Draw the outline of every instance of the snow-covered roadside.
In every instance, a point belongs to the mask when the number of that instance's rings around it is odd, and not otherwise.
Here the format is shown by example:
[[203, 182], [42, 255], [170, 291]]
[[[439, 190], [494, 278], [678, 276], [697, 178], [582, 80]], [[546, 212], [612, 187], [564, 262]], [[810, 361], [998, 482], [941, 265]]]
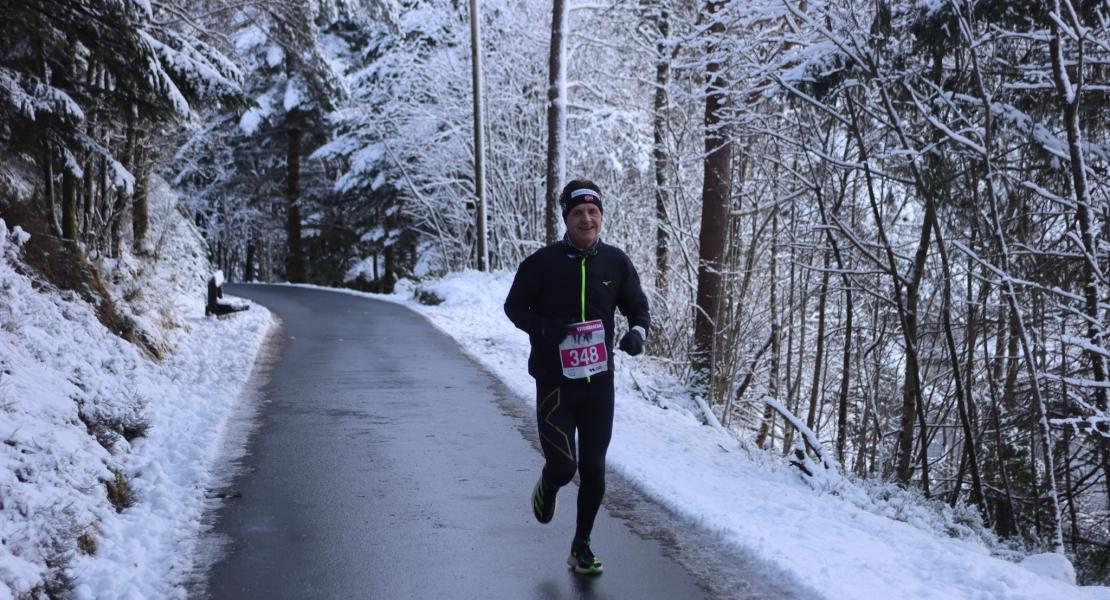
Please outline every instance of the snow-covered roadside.
[[[608, 466], [678, 514], [743, 549], [745, 555], [760, 556], [778, 569], [794, 574], [800, 582], [833, 598], [890, 598], [1075, 599], [1110, 598], [1110, 588], [1076, 586], [1048, 576], [1061, 571], [1059, 566], [1029, 568], [992, 556], [989, 548], [965, 531], [962, 539], [940, 535], [936, 516], [896, 493], [885, 503], [844, 481], [838, 495], [817, 491], [802, 481], [797, 471], [777, 457], [746, 449], [728, 434], [703, 425], [681, 387], [648, 359], [631, 359], [617, 353], [617, 408]], [[412, 286], [403, 281], [391, 296], [336, 290], [401, 303], [426, 316], [434, 325], [456, 339], [464, 349], [498, 377], [528, 406], [533, 404], [534, 385], [526, 370], [528, 339], [505, 318], [502, 307], [513, 274], [464, 272], [419, 285], [445, 301], [432, 307], [415, 301]]]
[[163, 183], [155, 181], [152, 192], [151, 246], [144, 261], [129, 257], [101, 264], [110, 296], [164, 357], [156, 362], [136, 346], [109, 332], [97, 319], [92, 307], [76, 293], [58, 290], [28, 275], [19, 258], [23, 238], [0, 223], [0, 600], [34, 594], [83, 598], [182, 598], [202, 515], [228, 420], [248, 381], [257, 355], [276, 322], [260, 305], [227, 318], [205, 318], [203, 308], [208, 266], [202, 242]]
[[274, 323], [269, 312], [255, 304], [250, 311], [226, 320], [206, 319], [201, 315], [191, 318], [193, 330], [176, 354], [157, 367], [141, 385], [150, 400], [146, 414], [150, 426], [148, 435], [134, 442], [125, 464], [138, 503], [101, 526], [98, 550], [95, 556], [79, 556], [73, 566], [78, 598], [159, 598], [186, 597], [181, 587], [189, 573], [207, 497], [218, 482], [212, 468], [218, 463], [228, 423], [243, 395], [257, 355]]

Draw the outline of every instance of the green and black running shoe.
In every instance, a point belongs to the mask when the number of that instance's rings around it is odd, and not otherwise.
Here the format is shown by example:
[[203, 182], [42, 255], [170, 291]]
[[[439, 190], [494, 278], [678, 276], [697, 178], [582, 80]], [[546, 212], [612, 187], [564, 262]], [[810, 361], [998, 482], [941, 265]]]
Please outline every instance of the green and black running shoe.
[[583, 574], [597, 575], [603, 572], [602, 563], [593, 553], [589, 545], [590, 541], [586, 541], [573, 543], [567, 563], [576, 573]]
[[549, 523], [554, 516], [557, 502], [556, 495], [558, 489], [548, 485], [541, 476], [534, 488], [532, 495], [532, 506], [535, 518], [542, 524]]

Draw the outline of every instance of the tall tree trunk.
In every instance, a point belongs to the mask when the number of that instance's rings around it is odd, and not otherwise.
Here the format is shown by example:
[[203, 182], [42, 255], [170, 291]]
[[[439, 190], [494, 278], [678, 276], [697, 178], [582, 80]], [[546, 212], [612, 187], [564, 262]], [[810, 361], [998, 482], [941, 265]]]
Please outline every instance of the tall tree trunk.
[[77, 208], [77, 181], [69, 166], [63, 168], [62, 181], [62, 237], [67, 240], [74, 242], [78, 241]]
[[[788, 290], [786, 306], [788, 315], [786, 359], [785, 374], [786, 382], [786, 405], [791, 413], [795, 415], [799, 414], [799, 394], [804, 370], [803, 366], [804, 350], [807, 346], [808, 321], [807, 314], [810, 295], [808, 270], [799, 287], [797, 275], [797, 244], [790, 243]], [[794, 450], [793, 438], [797, 430], [792, 427], [785, 427], [781, 453], [785, 456]], [[778, 245], [777, 220], [778, 208], [772, 211], [774, 217], [773, 251], [777, 252]], [[782, 310], [773, 302], [774, 311], [773, 316], [778, 329], [782, 330]], [[791, 226], [791, 239], [797, 239], [797, 224], [796, 211], [792, 211]], [[798, 328], [793, 326], [793, 316], [795, 312], [800, 315]], [[803, 350], [798, 353], [797, 367], [794, 363], [795, 347]], [[773, 273], [771, 279], [777, 283], [777, 274]], [[798, 341], [795, 345], [795, 329], [798, 334]]]
[[[93, 218], [94, 175], [92, 154], [88, 152], [84, 162], [78, 201], [79, 205], [77, 225], [78, 232], [86, 246], [86, 250], [95, 252], [91, 244], [94, 227]], [[90, 139], [95, 139], [91, 133]], [[91, 123], [89, 129], [91, 130]]]
[[42, 164], [44, 183], [44, 207], [47, 212], [49, 225], [53, 234], [58, 237], [62, 237], [62, 229], [58, 217], [56, 192], [55, 188], [54, 155], [52, 144], [48, 141], [43, 141], [43, 153]]
[[[999, 473], [1005, 495], [1004, 502], [1000, 502], [995, 515], [995, 529], [1002, 538], [1008, 537], [1015, 532], [1016, 519], [1016, 512], [1014, 504], [1014, 498], [1010, 483], [1008, 468], [1003, 450], [1005, 446], [1005, 440], [1003, 440], [999, 406], [998, 378], [999, 372], [987, 373], [988, 388], [991, 398], [991, 423], [994, 434]], [[982, 345], [984, 358], [988, 359], [988, 345], [985, 337]], [[1002, 338], [1007, 325], [1000, 322], [999, 327], [998, 338]], [[996, 349], [995, 356], [999, 354]]]
[[547, 116], [548, 134], [545, 189], [545, 235], [548, 243], [555, 241], [558, 233], [559, 197], [565, 178], [566, 99], [566, 70], [567, 64], [566, 37], [569, 15], [569, 7], [566, 0], [553, 0], [553, 10], [549, 59], [549, 67]]
[[[768, 393], [777, 401], [781, 401], [778, 397], [781, 379], [780, 369], [781, 341], [781, 322], [778, 310], [777, 291], [777, 248], [778, 228], [777, 207], [772, 220], [772, 242], [770, 262], [770, 296], [771, 332], [769, 339], [771, 350], [771, 370], [768, 383]], [[770, 405], [764, 404], [764, 411], [759, 432], [756, 438], [756, 446], [764, 447], [768, 438], [773, 432], [774, 413]]]
[[[134, 188], [129, 195], [124, 189], [116, 189], [115, 194], [115, 200], [111, 217], [111, 240], [113, 255], [117, 257], [122, 256], [123, 246], [124, 217], [128, 206], [133, 200]], [[127, 113], [125, 132], [125, 145], [122, 159], [125, 167], [132, 173], [136, 173], [137, 155], [137, 132], [135, 124], [137, 116], [134, 104]]]
[[818, 403], [822, 381], [822, 369], [824, 362], [826, 312], [830, 259], [827, 249], [823, 254], [823, 267], [820, 287], [818, 293], [818, 327], [816, 335], [816, 344], [815, 357], [808, 411], [806, 424], [808, 428], [816, 433], [814, 426], [816, 419]]
[[[1064, 483], [1064, 489], [1067, 499], [1069, 521], [1073, 552], [1075, 552], [1079, 545], [1080, 532], [1078, 524], [1078, 518], [1076, 506], [1076, 491], [1073, 486], [1071, 453], [1072, 439], [1072, 429], [1066, 426], [1063, 430], [1063, 437], [1061, 441], [1063, 459]], [[1066, 347], [1060, 347], [1061, 372], [1068, 373], [1069, 363]], [[1066, 398], [1070, 389], [1065, 379], [1062, 383], [1061, 395]], [[1067, 333], [1067, 319], [1065, 318], [1061, 324], [1061, 333]]]
[[146, 175], [140, 171], [136, 176], [136, 180], [132, 206], [133, 248], [136, 254], [144, 254], [147, 250], [147, 236], [149, 228], [149, 212], [148, 187]]
[[[695, 384], [707, 388], [713, 366], [716, 327], [715, 318], [718, 313], [722, 290], [720, 273], [725, 245], [725, 228], [731, 195], [731, 142], [722, 120], [727, 82], [722, 74], [723, 66], [715, 41], [710, 41], [706, 76], [708, 83], [705, 108], [705, 151], [699, 245], [698, 280], [694, 318], [694, 348], [692, 360]], [[711, 40], [722, 37], [725, 33], [723, 24], [716, 20], [709, 29]], [[710, 0], [706, 6], [710, 15], [717, 13], [726, 2]]]
[[145, 151], [140, 148], [137, 152], [134, 171], [136, 179], [132, 207], [132, 217], [133, 249], [136, 254], [142, 254], [146, 252], [148, 246], [147, 241], [147, 235], [149, 228], [149, 211], [146, 157]]
[[253, 233], [247, 242], [245, 257], [244, 276], [244, 282], [251, 282], [255, 280], [255, 258], [256, 248]]
[[288, 252], [286, 262], [287, 279], [291, 282], [297, 283], [305, 281], [305, 261], [302, 245], [301, 218], [299, 202], [300, 165], [301, 143], [303, 132], [298, 126], [291, 125], [288, 131], [287, 166], [287, 187], [286, 191], [288, 207], [286, 229], [288, 242]]
[[[95, 251], [91, 244], [94, 225], [92, 221], [93, 213], [94, 178], [93, 171], [93, 153], [87, 149], [83, 154], [82, 177], [77, 218], [77, 230], [86, 246], [86, 251]], [[97, 85], [97, 61], [91, 59], [87, 64], [85, 76], [85, 85], [93, 94]], [[95, 109], [87, 114], [84, 126], [85, 134], [89, 140], [95, 140], [99, 113]]]
[[[935, 218], [933, 225], [938, 252], [941, 259], [943, 283], [941, 316], [945, 339], [949, 354], [960, 422], [963, 429], [966, 466], [972, 476], [972, 487], [970, 501], [977, 506], [985, 519], [988, 515], [980, 472], [976, 436], [970, 420], [970, 399], [960, 372], [961, 365], [953, 333], [951, 313], [952, 309], [951, 286], [952, 274], [939, 222]], [[957, 478], [957, 487], [961, 483], [962, 475]]]
[[665, 148], [665, 133], [667, 125], [666, 113], [667, 105], [667, 89], [670, 78], [670, 61], [668, 44], [669, 36], [669, 12], [661, 0], [658, 6], [658, 13], [654, 16], [659, 38], [656, 44], [656, 74], [653, 107], [653, 159], [655, 175], [655, 192], [656, 246], [655, 250], [656, 266], [655, 288], [661, 294], [666, 292], [668, 263], [668, 232], [664, 224], [668, 223], [665, 190], [668, 160]]
[[[830, 225], [826, 206], [821, 187], [817, 186], [815, 190], [828, 247], [832, 251], [836, 266], [840, 274], [844, 290], [845, 304], [845, 335], [842, 353], [841, 379], [838, 392], [837, 409], [837, 432], [836, 453], [838, 462], [846, 467], [845, 457], [848, 429], [847, 424], [851, 370], [854, 307], [852, 291], [852, 283], [849, 278], [841, 250]], [[847, 179], [841, 178], [839, 196], [833, 208], [834, 214], [838, 212], [847, 193]], [[864, 413], [860, 452], [856, 462], [857, 466], [862, 463], [862, 451], [866, 441], [868, 406]], [[845, 151], [845, 160], [848, 156], [847, 145]]]

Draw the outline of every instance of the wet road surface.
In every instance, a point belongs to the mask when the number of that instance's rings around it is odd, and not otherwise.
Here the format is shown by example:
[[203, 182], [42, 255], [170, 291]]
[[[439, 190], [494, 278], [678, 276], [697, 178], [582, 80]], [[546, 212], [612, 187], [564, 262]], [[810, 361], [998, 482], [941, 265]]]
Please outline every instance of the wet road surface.
[[595, 599], [663, 598], [684, 600], [715, 596], [713, 589], [671, 558], [661, 536], [636, 534], [630, 521], [612, 516], [604, 506], [593, 533], [594, 547], [607, 566], [604, 575], [592, 578], [574, 574], [564, 565], [574, 527], [576, 484], [561, 490], [559, 510], [552, 524], [540, 525], [532, 517], [528, 497], [543, 460], [535, 445], [521, 432], [535, 426], [496, 380], [463, 354], [454, 341], [402, 306], [337, 293], [284, 286], [227, 286], [227, 292], [262, 303], [283, 320], [279, 350], [262, 390], [253, 432], [228, 486], [240, 497], [222, 500], [213, 515], [213, 535], [222, 541], [220, 555], [193, 591], [213, 599], [343, 598], [434, 599], [478, 598]]

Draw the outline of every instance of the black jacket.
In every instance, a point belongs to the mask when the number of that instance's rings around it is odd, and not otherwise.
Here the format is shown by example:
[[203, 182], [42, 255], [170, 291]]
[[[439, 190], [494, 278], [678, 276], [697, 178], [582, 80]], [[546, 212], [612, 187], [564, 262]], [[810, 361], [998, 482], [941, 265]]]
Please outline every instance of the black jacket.
[[[506, 313], [515, 326], [530, 334], [531, 350], [528, 363], [529, 372], [538, 382], [557, 383], [572, 381], [563, 376], [557, 346], [541, 339], [540, 334], [544, 318], [576, 322], [600, 319], [604, 322], [609, 375], [613, 372], [614, 327], [614, 312], [617, 307], [628, 318], [630, 327], [639, 325], [648, 331], [650, 321], [648, 300], [642, 290], [637, 272], [626, 254], [618, 248], [599, 242], [590, 250], [579, 251], [565, 241], [559, 241], [538, 250], [523, 261], [518, 269], [504, 306]], [[583, 267], [585, 295], [583, 308]]]

